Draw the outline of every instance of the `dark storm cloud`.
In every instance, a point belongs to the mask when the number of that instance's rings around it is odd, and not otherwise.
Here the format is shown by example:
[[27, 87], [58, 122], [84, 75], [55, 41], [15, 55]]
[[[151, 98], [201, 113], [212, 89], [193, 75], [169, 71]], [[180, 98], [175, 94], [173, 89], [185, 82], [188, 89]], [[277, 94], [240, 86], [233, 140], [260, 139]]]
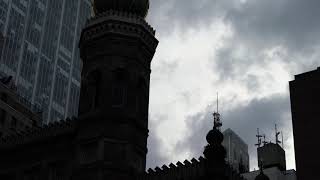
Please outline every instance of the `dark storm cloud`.
[[[279, 129], [283, 129], [286, 137], [290, 136], [291, 131], [287, 127], [291, 120], [287, 119], [290, 107], [289, 99], [285, 96], [276, 95], [268, 98], [252, 100], [248, 105], [239, 105], [235, 108], [226, 111], [221, 114], [223, 125], [223, 129], [231, 128], [248, 144], [250, 156], [255, 156], [256, 151], [254, 145], [257, 141], [255, 137], [256, 133], [256, 128], [260, 128], [262, 133], [267, 134], [267, 140], [272, 140], [274, 143], [274, 124], [278, 122]], [[188, 132], [185, 138], [178, 143], [176, 148], [177, 152], [184, 150], [192, 153], [193, 156], [197, 157], [202, 154], [203, 148], [206, 144], [206, 139], [205, 141], [206, 133], [213, 127], [212, 107], [208, 107], [205, 111], [189, 117], [186, 121]], [[229, 103], [223, 103], [226, 105]]]
[[262, 46], [268, 44], [284, 44], [291, 47], [305, 49], [319, 42], [318, 38], [320, 34], [320, 24], [318, 20], [320, 16], [320, 0], [267, 0], [249, 0], [245, 3], [241, 3], [240, 0], [169, 0], [165, 1], [155, 0], [151, 0], [151, 5], [149, 18], [152, 24], [161, 32], [176, 27], [187, 28], [206, 28], [214, 19], [219, 18], [224, 19], [226, 23], [230, 23], [234, 28], [240, 39]]
[[248, 0], [248, 3], [241, 8], [232, 10], [228, 12], [225, 20], [231, 23], [237, 32], [241, 40], [249, 41], [251, 43], [262, 46], [267, 45], [283, 45], [294, 50], [304, 51], [308, 51], [309, 48], [319, 43], [319, 39], [320, 31], [320, 24], [318, 18], [320, 15], [320, 0], [307, 0], [303, 1], [299, 0], [270, 0], [266, 1], [260, 0]]

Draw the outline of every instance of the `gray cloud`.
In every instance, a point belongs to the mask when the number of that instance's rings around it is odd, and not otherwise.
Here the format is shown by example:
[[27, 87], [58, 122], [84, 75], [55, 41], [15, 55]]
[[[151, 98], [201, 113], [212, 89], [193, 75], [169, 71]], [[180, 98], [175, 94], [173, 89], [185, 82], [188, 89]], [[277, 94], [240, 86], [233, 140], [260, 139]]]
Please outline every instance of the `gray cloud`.
[[150, 13], [148, 19], [160, 32], [166, 32], [178, 27], [182, 29], [187, 28], [204, 28], [212, 23], [212, 21], [218, 18], [222, 18], [228, 23], [236, 29], [239, 39], [262, 46], [269, 45], [276, 45], [283, 44], [294, 48], [300, 51], [304, 50], [308, 51], [308, 47], [312, 46], [319, 43], [319, 38], [314, 38], [320, 36], [320, 23], [317, 22], [320, 15], [320, 1], [316, 0], [309, 0], [305, 1], [297, 0], [270, 0], [266, 1], [258, 0], [249, 0], [245, 3], [242, 3], [238, 0], [203, 0], [199, 1], [189, 0], [171, 0], [166, 1], [152, 0], [151, 3]]
[[241, 8], [227, 12], [226, 21], [231, 23], [237, 32], [239, 39], [252, 43], [261, 47], [269, 45], [273, 46], [278, 45], [283, 45], [292, 49], [301, 52], [305, 51], [309, 52], [309, 48], [319, 43], [319, 38], [314, 38], [320, 36], [320, 25], [318, 22], [318, 18], [320, 15], [320, 1], [316, 0], [309, 0], [305, 1], [297, 0], [275, 0], [261, 1], [249, 0], [248, 3]]
[[201, 24], [202, 26], [207, 18], [207, 22], [211, 22], [213, 20], [210, 18], [215, 18], [217, 17], [212, 15], [213, 9], [216, 9], [215, 5], [217, 5], [215, 0], [208, 1], [204, 1], [205, 6], [197, 6], [198, 1], [190, 0], [174, 0], [166, 1], [152, 0], [151, 2], [150, 13], [148, 17], [148, 21], [156, 28], [159, 33], [163, 35], [173, 32], [174, 29], [178, 28], [182, 30], [192, 28], [198, 29]]
[[[231, 38], [224, 40], [224, 48], [218, 49], [217, 56], [213, 58], [211, 69], [214, 76], [218, 76], [221, 81], [233, 80], [240, 81], [251, 91], [261, 91], [261, 77], [254, 75], [243, 76], [250, 66], [256, 65], [263, 68], [270, 61], [261, 54], [267, 49], [279, 46], [284, 47], [287, 52], [278, 59], [272, 59], [272, 61], [281, 61], [286, 64], [287, 70], [291, 75], [314, 69], [319, 65], [320, 53], [320, 24], [318, 18], [320, 14], [320, 0], [247, 0], [246, 4], [236, 0], [169, 0], [165, 1], [157, 0], [152, 0], [150, 13], [148, 20], [156, 29], [161, 38], [165, 38], [176, 29], [185, 30], [206, 28], [218, 19], [222, 20], [232, 28], [234, 34]], [[254, 147], [256, 128], [260, 127], [264, 129], [264, 133], [269, 134], [273, 133], [273, 126], [276, 121], [286, 133], [286, 137], [292, 137], [289, 100], [288, 95], [275, 95], [261, 99], [254, 99], [248, 104], [241, 104], [232, 109], [225, 107], [226, 111], [221, 113], [225, 128], [229, 127], [236, 131], [249, 145], [251, 157], [257, 154]], [[205, 135], [212, 126], [212, 118], [211, 113], [212, 107], [208, 107], [201, 112], [187, 118], [188, 133], [176, 144], [176, 152], [190, 151], [196, 158], [202, 153], [205, 143]], [[168, 161], [158, 149], [160, 142], [154, 134], [149, 137], [149, 148], [152, 154], [150, 159], [154, 159], [155, 166]], [[236, 51], [243, 47], [249, 50], [243, 54], [238, 55]], [[168, 65], [170, 73], [176, 68], [177, 64]], [[268, 138], [273, 141], [273, 136]]]
[[150, 133], [150, 135], [148, 139], [148, 147], [147, 162], [147, 166], [146, 164], [147, 169], [150, 168], [155, 168], [155, 167], [166, 163], [169, 162], [168, 157], [165, 157], [163, 154], [161, 150], [161, 146], [165, 143], [164, 142], [160, 140], [156, 133]]
[[155, 168], [155, 167], [166, 163], [169, 162], [168, 157], [165, 156], [162, 151], [162, 147], [164, 143], [160, 138], [158, 133], [156, 133], [156, 129], [158, 124], [161, 123], [161, 120], [166, 119], [168, 118], [166, 117], [158, 117], [155, 119], [149, 119], [149, 128], [148, 147], [147, 160], [146, 169], [151, 168]]

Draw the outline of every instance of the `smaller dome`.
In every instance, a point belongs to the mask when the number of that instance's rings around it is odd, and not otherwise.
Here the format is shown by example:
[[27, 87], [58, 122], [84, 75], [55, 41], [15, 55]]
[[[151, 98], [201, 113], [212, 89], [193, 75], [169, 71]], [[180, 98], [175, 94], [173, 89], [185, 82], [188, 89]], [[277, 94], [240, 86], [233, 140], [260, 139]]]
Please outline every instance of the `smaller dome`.
[[210, 160], [221, 161], [219, 162], [224, 162], [224, 160], [226, 156], [226, 151], [224, 147], [222, 145], [218, 146], [207, 145], [207, 147], [206, 145], [203, 153], [205, 157], [206, 158]]
[[270, 180], [269, 177], [264, 174], [263, 171], [260, 171], [260, 174], [257, 176], [256, 176], [255, 180]]
[[218, 130], [215, 128], [213, 128], [213, 129], [209, 131], [206, 137], [207, 142], [212, 145], [213, 144], [221, 144], [224, 138], [222, 133]]

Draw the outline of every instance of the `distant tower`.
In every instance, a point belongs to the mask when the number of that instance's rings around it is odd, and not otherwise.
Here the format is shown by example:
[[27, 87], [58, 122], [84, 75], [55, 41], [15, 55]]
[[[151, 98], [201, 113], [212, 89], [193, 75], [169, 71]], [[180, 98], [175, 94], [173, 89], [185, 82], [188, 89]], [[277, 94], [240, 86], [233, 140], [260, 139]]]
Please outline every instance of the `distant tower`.
[[[263, 168], [278, 167], [281, 171], [285, 171], [286, 169], [286, 165], [285, 152], [283, 148], [278, 144], [270, 143], [266, 143], [268, 144], [264, 144], [264, 146], [260, 147], [257, 148], [258, 156], [258, 161], [259, 167], [262, 166]], [[263, 165], [259, 163], [263, 162]]]
[[[82, 79], [79, 111], [80, 123], [84, 124], [89, 123], [92, 128], [88, 129], [85, 125], [82, 125], [80, 131], [89, 136], [79, 137], [80, 144], [79, 153], [83, 155], [84, 166], [93, 166], [91, 175], [83, 176], [90, 180], [92, 176], [97, 176], [102, 179], [128, 179], [132, 178], [132, 174], [142, 173], [145, 171], [147, 148], [148, 126], [149, 87], [150, 81], [150, 65], [156, 49], [158, 42], [155, 36], [155, 32], [152, 28], [145, 20], [149, 7], [149, 0], [95, 0], [94, 5], [95, 17], [89, 20], [81, 35], [80, 43], [81, 57], [83, 62]], [[94, 157], [90, 156], [92, 146], [99, 147], [99, 157]], [[92, 162], [97, 162], [97, 164], [92, 165]]]

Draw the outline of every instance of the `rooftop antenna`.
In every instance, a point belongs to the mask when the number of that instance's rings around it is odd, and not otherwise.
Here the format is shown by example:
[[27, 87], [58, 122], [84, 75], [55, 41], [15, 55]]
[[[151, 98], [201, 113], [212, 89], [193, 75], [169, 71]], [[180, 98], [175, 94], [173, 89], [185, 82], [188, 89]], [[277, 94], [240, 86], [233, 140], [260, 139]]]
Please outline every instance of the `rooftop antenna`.
[[277, 124], [275, 124], [275, 139], [276, 137], [275, 142], [276, 144], [280, 144], [281, 142], [279, 139], [280, 132], [278, 132], [277, 128]]
[[219, 130], [222, 130], [220, 129], [222, 125], [222, 123], [220, 119], [220, 115], [218, 111], [219, 110], [218, 107], [218, 92], [217, 94], [217, 111], [213, 113], [214, 121], [214, 128], [215, 128]]
[[284, 150], [284, 145], [283, 136], [283, 132], [281, 130], [282, 143], [282, 147]]
[[263, 140], [264, 138], [263, 143], [265, 145], [269, 143], [266, 141], [266, 136], [267, 135], [263, 134]]
[[259, 128], [257, 128], [257, 135], [256, 136], [258, 140], [258, 143], [254, 145], [257, 146], [259, 148], [261, 145], [261, 141], [262, 135], [260, 135], [259, 130]]

